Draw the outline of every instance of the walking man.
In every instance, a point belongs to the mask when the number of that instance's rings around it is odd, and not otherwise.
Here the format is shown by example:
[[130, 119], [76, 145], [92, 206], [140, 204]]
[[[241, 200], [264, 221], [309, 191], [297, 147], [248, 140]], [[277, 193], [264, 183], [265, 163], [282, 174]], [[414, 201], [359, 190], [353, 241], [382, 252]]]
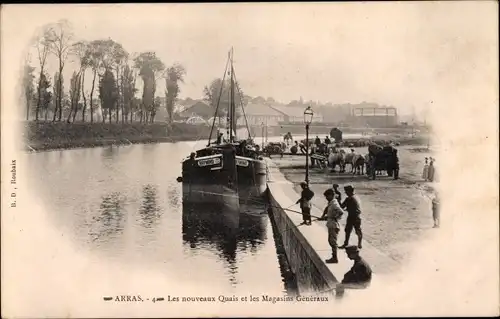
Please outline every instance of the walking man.
[[321, 218], [323, 219], [326, 213], [327, 222], [326, 224], [328, 232], [328, 242], [332, 249], [332, 257], [324, 262], [329, 263], [338, 263], [337, 250], [337, 240], [340, 229], [339, 221], [343, 214], [343, 211], [336, 199], [334, 198], [335, 194], [333, 189], [327, 189], [324, 193], [325, 197], [328, 202], [327, 206]]
[[348, 214], [346, 222], [345, 231], [345, 238], [343, 246], [338, 248], [346, 248], [349, 244], [349, 240], [353, 227], [358, 238], [358, 248], [362, 249], [362, 241], [361, 218], [361, 211], [360, 202], [358, 198], [354, 193], [354, 188], [350, 185], [344, 187], [345, 192], [347, 197], [346, 198], [341, 205], [342, 208], [347, 210]]
[[314, 191], [310, 190], [308, 185], [306, 182], [302, 182], [300, 185], [302, 189], [301, 193], [301, 197], [299, 199], [296, 203], [296, 204], [300, 204], [300, 207], [302, 212], [303, 222], [302, 224], [307, 225], [311, 225], [311, 208], [312, 206], [311, 201], [314, 196]]
[[438, 196], [437, 192], [432, 200], [432, 211], [434, 224], [433, 228], [439, 228], [440, 224], [440, 202]]

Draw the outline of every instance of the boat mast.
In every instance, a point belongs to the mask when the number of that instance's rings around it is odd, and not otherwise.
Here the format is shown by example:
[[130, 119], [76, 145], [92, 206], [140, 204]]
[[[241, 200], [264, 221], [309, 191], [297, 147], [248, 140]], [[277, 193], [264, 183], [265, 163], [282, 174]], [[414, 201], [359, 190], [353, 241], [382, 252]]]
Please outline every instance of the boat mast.
[[234, 78], [233, 57], [234, 51], [232, 47], [230, 53], [230, 66], [231, 70], [230, 85], [230, 134], [230, 141], [233, 142], [236, 137], [232, 134], [236, 135], [235, 115], [235, 111], [234, 90]]

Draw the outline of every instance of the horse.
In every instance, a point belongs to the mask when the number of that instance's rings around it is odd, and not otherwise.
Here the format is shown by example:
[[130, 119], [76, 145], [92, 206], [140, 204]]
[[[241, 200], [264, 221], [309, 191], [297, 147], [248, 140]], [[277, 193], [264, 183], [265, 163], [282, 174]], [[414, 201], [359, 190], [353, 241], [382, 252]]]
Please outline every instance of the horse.
[[360, 175], [364, 174], [364, 170], [366, 161], [366, 156], [364, 156], [360, 154], [355, 153], [355, 155], [352, 162], [353, 168], [353, 174], [354, 176], [357, 172], [359, 176]]
[[341, 172], [345, 172], [345, 151], [343, 150], [339, 150], [339, 151], [332, 149], [328, 157], [328, 162], [332, 169], [331, 172], [335, 172], [335, 169], [338, 164], [339, 166], [339, 173]]
[[354, 170], [354, 160], [356, 156], [356, 153], [352, 150], [351, 149], [351, 153], [347, 153], [345, 156], [344, 169], [345, 171], [345, 166], [348, 164], [352, 165], [351, 166], [351, 168], [350, 172], [353, 172]]

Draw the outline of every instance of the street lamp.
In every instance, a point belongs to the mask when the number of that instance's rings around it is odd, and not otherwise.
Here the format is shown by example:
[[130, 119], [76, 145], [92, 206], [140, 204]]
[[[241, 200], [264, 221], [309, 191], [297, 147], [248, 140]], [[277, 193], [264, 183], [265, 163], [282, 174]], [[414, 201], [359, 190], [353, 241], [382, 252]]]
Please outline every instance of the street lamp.
[[306, 131], [306, 174], [305, 181], [308, 186], [309, 184], [309, 125], [311, 124], [313, 117], [313, 111], [310, 105], [305, 109], [304, 114], [304, 120]]
[[265, 126], [264, 122], [261, 123], [262, 133], [262, 149], [264, 149], [264, 132]]

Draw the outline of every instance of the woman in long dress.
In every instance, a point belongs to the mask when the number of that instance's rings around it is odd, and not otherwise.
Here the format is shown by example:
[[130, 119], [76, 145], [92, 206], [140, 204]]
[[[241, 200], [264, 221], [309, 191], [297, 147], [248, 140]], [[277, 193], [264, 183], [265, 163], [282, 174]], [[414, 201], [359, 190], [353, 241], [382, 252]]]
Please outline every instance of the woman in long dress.
[[429, 171], [428, 159], [429, 158], [425, 157], [425, 162], [422, 174], [422, 178], [424, 181], [428, 181], [428, 169]]
[[435, 169], [434, 164], [434, 160], [431, 156], [428, 169], [428, 173], [427, 177], [428, 181], [432, 182], [434, 181]]

